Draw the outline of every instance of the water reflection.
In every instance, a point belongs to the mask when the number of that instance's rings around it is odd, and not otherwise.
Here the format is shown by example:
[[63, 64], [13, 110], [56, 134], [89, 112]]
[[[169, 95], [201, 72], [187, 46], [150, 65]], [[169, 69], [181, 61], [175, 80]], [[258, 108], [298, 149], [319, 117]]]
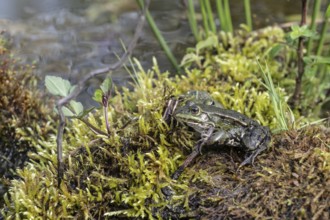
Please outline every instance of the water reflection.
[[[117, 55], [121, 55], [123, 51], [120, 40], [127, 44], [132, 37], [138, 19], [139, 13], [134, 0], [0, 0], [0, 18], [4, 22], [0, 22], [0, 29], [6, 29], [11, 36], [12, 50], [17, 53], [23, 62], [37, 61], [37, 74], [42, 79], [47, 75], [57, 75], [69, 79], [74, 83], [90, 70], [103, 67], [117, 61]], [[151, 12], [170, 47], [174, 52], [178, 59], [183, 55], [185, 48], [193, 43], [189, 27], [184, 15], [183, 1], [173, 0], [152, 0], [150, 7]], [[251, 0], [254, 17], [254, 24], [265, 25], [267, 17], [270, 22], [277, 21], [284, 21], [284, 14], [300, 12], [300, 1], [276, 0], [265, 1], [261, 0]], [[146, 25], [133, 55], [139, 59], [145, 68], [150, 68], [153, 55], [157, 57], [161, 70], [174, 70], [155, 39], [153, 33]], [[235, 25], [244, 22], [243, 6], [241, 1], [230, 1]], [[118, 86], [128, 86], [129, 75], [124, 69], [113, 72], [112, 77]], [[92, 105], [93, 101], [88, 98], [93, 91], [99, 84], [103, 77], [92, 81], [84, 94], [85, 105]]]
[[27, 19], [37, 14], [50, 12], [58, 10], [65, 8], [76, 8], [87, 7], [87, 0], [0, 0], [0, 18], [14, 20]]

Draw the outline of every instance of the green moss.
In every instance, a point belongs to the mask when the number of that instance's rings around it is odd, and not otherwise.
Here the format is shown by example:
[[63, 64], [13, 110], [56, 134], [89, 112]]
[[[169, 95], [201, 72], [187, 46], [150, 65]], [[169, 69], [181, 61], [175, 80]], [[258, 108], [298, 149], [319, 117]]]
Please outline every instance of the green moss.
[[[34, 65], [20, 65], [17, 61], [10, 53], [7, 49], [6, 41], [2, 37], [0, 40], [0, 55], [1, 59], [0, 64], [0, 148], [0, 177], [0, 192], [1, 198], [3, 193], [2, 189], [6, 189], [8, 182], [16, 175], [15, 170], [22, 167], [28, 159], [27, 154], [32, 151], [36, 151], [35, 146], [37, 146], [39, 141], [45, 139], [49, 133], [53, 131], [53, 126], [50, 126], [52, 113], [50, 109], [45, 106], [41, 101], [42, 97], [36, 90], [36, 78], [32, 76], [34, 69]], [[0, 198], [0, 204], [3, 202]]]
[[[283, 40], [283, 32], [276, 28], [270, 28], [255, 33], [239, 32], [237, 37], [222, 33], [218, 36], [223, 42], [217, 42], [201, 47], [193, 54], [202, 59], [185, 63], [187, 75], [168, 78], [168, 73], [160, 73], [156, 61], [152, 70], [144, 71], [139, 65], [138, 83], [134, 85], [134, 91], [125, 90], [121, 93], [117, 92], [111, 99], [108, 113], [111, 133], [109, 137], [93, 133], [87, 125], [76, 119], [70, 121], [65, 131], [64, 152], [66, 165], [64, 179], [60, 188], [57, 188], [56, 147], [55, 135], [47, 140], [39, 140], [34, 153], [30, 153], [31, 162], [17, 173], [21, 179], [13, 180], [6, 198], [6, 204], [2, 212], [5, 218], [47, 218], [51, 219], [68, 218], [101, 219], [114, 216], [150, 219], [187, 217], [252, 218], [311, 216], [316, 214], [309, 206], [324, 205], [328, 191], [311, 190], [306, 195], [302, 188], [294, 188], [294, 177], [293, 172], [299, 175], [301, 186], [306, 186], [302, 181], [307, 179], [307, 174], [317, 178], [310, 170], [316, 169], [319, 176], [323, 175], [329, 178], [326, 172], [329, 149], [324, 146], [330, 142], [320, 130], [310, 130], [276, 137], [273, 146], [258, 158], [256, 167], [245, 167], [237, 171], [242, 158], [242, 153], [225, 149], [205, 150], [192, 167], [187, 168], [176, 182], [169, 177], [177, 168], [191, 151], [196, 141], [192, 132], [185, 128], [168, 125], [162, 120], [162, 114], [166, 103], [172, 95], [182, 94], [189, 90], [200, 90], [209, 91], [214, 98], [228, 108], [241, 112], [274, 129], [278, 126], [268, 93], [260, 82], [261, 73], [256, 61], [256, 57], [264, 58], [268, 64], [276, 85], [281, 77], [287, 74], [290, 60], [280, 53], [276, 59], [264, 54]], [[96, 110], [87, 116], [87, 120], [94, 126], [106, 132], [102, 110]], [[288, 91], [284, 88], [278, 88], [282, 99], [287, 99]], [[324, 179], [315, 179], [319, 189], [326, 188]], [[174, 194], [170, 198], [161, 192], [169, 186]], [[292, 205], [301, 194], [304, 198], [298, 207]], [[308, 200], [307, 196], [321, 195], [314, 201]], [[302, 168], [305, 161], [310, 161], [308, 169]], [[294, 166], [298, 171], [291, 171], [291, 160]], [[299, 150], [301, 157], [297, 158], [294, 152]], [[308, 139], [299, 139], [299, 134]], [[265, 189], [268, 193], [266, 198], [263, 193]], [[289, 210], [284, 209], [290, 203]], [[304, 208], [307, 214], [302, 214]]]

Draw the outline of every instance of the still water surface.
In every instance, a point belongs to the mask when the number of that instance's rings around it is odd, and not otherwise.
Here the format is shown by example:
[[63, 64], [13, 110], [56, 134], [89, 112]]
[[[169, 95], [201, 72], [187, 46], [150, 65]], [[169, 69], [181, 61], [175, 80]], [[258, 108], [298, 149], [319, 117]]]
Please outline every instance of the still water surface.
[[[124, 53], [120, 40], [127, 44], [132, 37], [139, 15], [135, 0], [0, 0], [0, 30], [5, 29], [10, 37], [10, 42], [14, 51], [23, 63], [35, 62], [37, 66], [37, 74], [42, 81], [46, 75], [57, 75], [68, 79], [75, 84], [88, 71], [106, 66], [118, 60], [116, 56]], [[151, 12], [170, 47], [180, 61], [186, 47], [193, 44], [193, 39], [184, 15], [184, 1], [170, 0], [152, 0], [150, 8]], [[260, 27], [277, 22], [285, 22], [288, 15], [300, 13], [300, 1], [290, 0], [251, 0], [252, 11], [254, 15], [254, 25]], [[150, 68], [152, 56], [157, 57], [161, 70], [175, 71], [160, 48], [151, 31], [146, 25], [133, 55], [139, 59], [145, 68]], [[89, 98], [105, 76], [100, 76], [90, 81], [84, 93], [79, 98], [86, 105], [96, 104]], [[230, 1], [235, 26], [245, 21], [242, 1]], [[129, 86], [130, 75], [123, 69], [119, 69], [112, 74], [113, 81], [119, 86]]]

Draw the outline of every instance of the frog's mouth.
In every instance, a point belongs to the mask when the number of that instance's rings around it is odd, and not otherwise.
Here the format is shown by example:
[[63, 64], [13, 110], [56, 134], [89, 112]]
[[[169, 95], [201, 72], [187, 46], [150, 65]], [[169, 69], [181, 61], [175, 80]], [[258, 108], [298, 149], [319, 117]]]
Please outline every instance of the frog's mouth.
[[192, 120], [190, 117], [189, 119], [185, 118], [181, 118], [179, 122], [180, 123], [184, 124], [184, 125], [194, 129], [196, 131], [201, 133], [207, 130], [211, 127], [214, 127], [214, 123], [212, 122], [207, 122], [200, 120]]

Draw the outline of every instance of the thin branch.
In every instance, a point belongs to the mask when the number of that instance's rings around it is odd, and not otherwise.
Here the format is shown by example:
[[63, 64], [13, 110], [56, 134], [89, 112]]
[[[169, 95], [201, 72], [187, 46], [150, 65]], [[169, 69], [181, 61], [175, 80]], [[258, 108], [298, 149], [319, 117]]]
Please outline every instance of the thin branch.
[[71, 100], [77, 97], [85, 87], [87, 81], [92, 78], [98, 75], [106, 73], [117, 69], [121, 67], [127, 59], [132, 53], [136, 45], [137, 41], [140, 36], [143, 27], [145, 22], [145, 15], [149, 5], [150, 0], [146, 0], [146, 6], [143, 10], [136, 28], [135, 33], [126, 51], [116, 63], [108, 67], [103, 68], [92, 71], [88, 74], [81, 80], [78, 83], [73, 92], [72, 92], [67, 96], [57, 101], [56, 107], [59, 113], [60, 119], [60, 123], [58, 128], [57, 139], [56, 138], [57, 146], [57, 151], [58, 173], [58, 185], [59, 187], [63, 178], [64, 169], [63, 160], [62, 150], [63, 148], [62, 144], [63, 140], [63, 135], [65, 124], [65, 117], [63, 112], [61, 108]]
[[[297, 50], [298, 58], [297, 63], [298, 69], [298, 73], [296, 79], [296, 84], [294, 93], [292, 97], [291, 98], [291, 106], [293, 109], [297, 105], [301, 91], [301, 87], [302, 79], [304, 72], [303, 50], [304, 48], [304, 37], [299, 37], [298, 42], [298, 46]], [[307, 0], [302, 0], [302, 10], [300, 26], [304, 26], [306, 24], [307, 10]]]
[[106, 127], [108, 136], [109, 136], [111, 131], [110, 130], [110, 126], [108, 116], [108, 107], [110, 95], [109, 93], [105, 98], [105, 96], [101, 97], [104, 99], [102, 101], [103, 105], [104, 115]]

